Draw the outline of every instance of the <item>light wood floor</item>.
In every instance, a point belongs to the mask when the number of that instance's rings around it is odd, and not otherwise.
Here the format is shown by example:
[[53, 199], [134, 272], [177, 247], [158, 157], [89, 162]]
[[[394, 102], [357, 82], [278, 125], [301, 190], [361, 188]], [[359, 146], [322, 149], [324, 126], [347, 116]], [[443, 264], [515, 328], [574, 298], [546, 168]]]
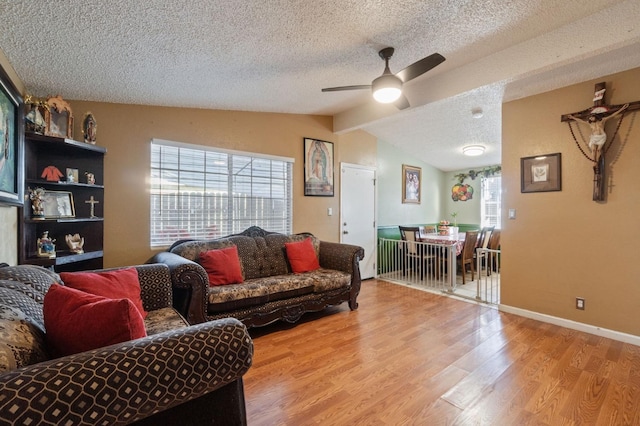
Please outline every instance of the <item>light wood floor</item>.
[[381, 281], [368, 280], [363, 283], [358, 310], [351, 312], [346, 305], [328, 309], [323, 314], [307, 314], [295, 326], [279, 324], [252, 330], [255, 348], [254, 364], [244, 378], [248, 425], [640, 425], [640, 347], [501, 312], [491, 308]]

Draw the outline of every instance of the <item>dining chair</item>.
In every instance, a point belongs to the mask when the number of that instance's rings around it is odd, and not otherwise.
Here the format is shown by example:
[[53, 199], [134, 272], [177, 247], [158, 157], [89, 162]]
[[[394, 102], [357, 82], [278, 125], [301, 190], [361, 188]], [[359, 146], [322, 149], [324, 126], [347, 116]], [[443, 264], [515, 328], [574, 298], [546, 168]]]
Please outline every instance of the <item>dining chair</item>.
[[466, 284], [466, 266], [469, 265], [471, 266], [471, 278], [473, 282], [475, 275], [475, 260], [474, 256], [479, 232], [477, 231], [467, 231], [461, 252], [457, 257], [457, 263], [460, 268], [462, 272], [462, 278], [463, 284]]
[[[484, 269], [487, 262], [487, 256], [497, 256], [493, 253], [488, 253], [482, 249], [497, 250], [500, 245], [500, 230], [498, 229], [491, 230], [488, 238], [485, 238], [481, 246], [478, 240], [478, 246], [476, 252], [473, 256], [477, 259], [480, 256], [480, 268]], [[492, 267], [494, 271], [496, 267], [495, 262], [496, 258], [493, 257]], [[487, 269], [487, 275], [491, 275], [491, 271]], [[477, 239], [480, 240], [480, 237]]]
[[420, 244], [420, 227], [407, 227], [399, 226], [402, 241], [404, 241], [402, 249], [403, 253], [402, 260], [402, 266], [403, 276], [406, 275], [407, 266], [412, 265], [414, 269], [419, 267], [420, 273], [420, 280], [424, 279], [424, 273], [426, 264], [431, 263], [435, 260], [435, 256], [425, 252], [426, 247], [422, 244]]
[[[500, 246], [500, 239], [501, 231], [498, 229], [492, 232], [488, 245], [489, 250], [499, 250]], [[493, 260], [491, 269], [496, 273], [498, 268], [497, 256], [499, 256], [499, 253], [493, 253], [492, 251]], [[488, 270], [488, 274], [492, 273]], [[483, 263], [486, 261], [483, 259]]]
[[494, 230], [496, 226], [488, 226], [482, 228], [479, 234], [477, 242], [477, 247], [483, 248], [487, 248], [487, 245], [489, 241], [491, 234]]

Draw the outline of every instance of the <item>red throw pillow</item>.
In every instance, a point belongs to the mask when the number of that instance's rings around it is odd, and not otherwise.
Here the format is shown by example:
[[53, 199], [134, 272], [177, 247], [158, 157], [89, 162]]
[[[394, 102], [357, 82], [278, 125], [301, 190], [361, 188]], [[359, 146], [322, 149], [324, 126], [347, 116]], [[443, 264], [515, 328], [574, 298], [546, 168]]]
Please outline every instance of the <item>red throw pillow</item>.
[[298, 273], [312, 271], [320, 268], [319, 262], [310, 237], [309, 237], [302, 241], [296, 242], [285, 243], [286, 253], [293, 272]]
[[112, 271], [94, 272], [61, 272], [60, 277], [66, 286], [89, 293], [113, 299], [119, 299], [126, 298], [132, 301], [144, 319], [148, 315], [144, 310], [141, 297], [141, 289], [136, 268], [126, 268]]
[[43, 306], [44, 321], [47, 341], [53, 355], [57, 357], [78, 353], [147, 336], [144, 321], [138, 310], [128, 298], [112, 299], [84, 292], [57, 284], [53, 284], [45, 295]]
[[227, 248], [204, 251], [200, 253], [199, 262], [208, 274], [210, 286], [215, 286], [240, 283], [244, 281], [238, 253], [236, 245]]

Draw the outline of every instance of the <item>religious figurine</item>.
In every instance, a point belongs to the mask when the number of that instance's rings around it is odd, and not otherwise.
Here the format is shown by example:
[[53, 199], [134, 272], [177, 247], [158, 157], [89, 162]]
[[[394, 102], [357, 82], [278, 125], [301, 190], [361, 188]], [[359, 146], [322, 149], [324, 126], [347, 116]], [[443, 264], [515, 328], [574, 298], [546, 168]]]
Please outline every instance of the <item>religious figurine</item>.
[[56, 258], [55, 243], [55, 239], [50, 239], [48, 231], [44, 231], [41, 237], [37, 240], [38, 254], [39, 258], [40, 257]]
[[39, 187], [35, 189], [28, 188], [29, 197], [32, 203], [32, 210], [34, 218], [44, 218], [44, 198], [45, 190]]
[[95, 183], [95, 176], [94, 174], [89, 172], [85, 172], [86, 177], [87, 181], [86, 183], [90, 185], [94, 185]]
[[[606, 87], [605, 81], [595, 84], [595, 91], [593, 101], [593, 106], [582, 111], [570, 114], [561, 115], [561, 122], [567, 122], [574, 141], [577, 147], [584, 157], [593, 163], [593, 201], [605, 201], [606, 190], [605, 185], [605, 175], [607, 164], [605, 156], [612, 145], [613, 141], [617, 135], [625, 113], [640, 110], [640, 101], [633, 102], [622, 105], [606, 105], [604, 98]], [[588, 143], [580, 132], [581, 142], [577, 139], [571, 124], [574, 120], [578, 124], [578, 128], [580, 123], [588, 125], [591, 131]], [[605, 131], [605, 125], [607, 121], [619, 115], [618, 122], [610, 139]], [[588, 152], [584, 149], [582, 145], [588, 145]]]
[[80, 254], [84, 253], [83, 248], [84, 242], [84, 238], [77, 233], [73, 235], [69, 234], [65, 235], [65, 240], [71, 252], [76, 254]]
[[95, 204], [97, 204], [100, 202], [96, 200], [95, 200], [93, 195], [92, 195], [89, 200], [85, 201], [85, 203], [90, 204], [90, 218], [95, 218]]
[[28, 111], [25, 116], [25, 130], [28, 132], [32, 132], [38, 134], [44, 134], [46, 125], [46, 123], [41, 111], [45, 111], [48, 107], [46, 101], [34, 97], [30, 95], [26, 95], [24, 99], [24, 103], [27, 110]]
[[616, 116], [624, 111], [628, 108], [629, 104], [627, 103], [610, 115], [604, 117], [603, 114], [608, 113], [609, 109], [602, 106], [593, 108], [587, 120], [582, 119], [573, 115], [569, 114], [567, 116], [572, 119], [586, 124], [590, 126], [591, 130], [590, 140], [589, 141], [588, 146], [592, 153], [599, 151], [607, 141], [607, 136], [604, 130], [604, 126], [608, 120]]
[[96, 144], [97, 123], [92, 113], [88, 111], [84, 118], [83, 124], [83, 128], [84, 142], [92, 144]]

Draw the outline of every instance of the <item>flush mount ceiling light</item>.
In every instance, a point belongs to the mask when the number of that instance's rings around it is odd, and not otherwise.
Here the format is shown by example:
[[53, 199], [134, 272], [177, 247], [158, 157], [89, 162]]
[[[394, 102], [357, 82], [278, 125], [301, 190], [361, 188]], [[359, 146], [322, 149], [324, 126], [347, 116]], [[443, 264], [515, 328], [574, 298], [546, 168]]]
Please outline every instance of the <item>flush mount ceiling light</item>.
[[481, 145], [471, 145], [467, 146], [464, 146], [462, 150], [464, 155], [471, 156], [478, 156], [483, 154], [485, 150], [485, 147]]
[[483, 111], [482, 109], [478, 107], [471, 110], [472, 114], [472, 117], [478, 119], [483, 117]]

